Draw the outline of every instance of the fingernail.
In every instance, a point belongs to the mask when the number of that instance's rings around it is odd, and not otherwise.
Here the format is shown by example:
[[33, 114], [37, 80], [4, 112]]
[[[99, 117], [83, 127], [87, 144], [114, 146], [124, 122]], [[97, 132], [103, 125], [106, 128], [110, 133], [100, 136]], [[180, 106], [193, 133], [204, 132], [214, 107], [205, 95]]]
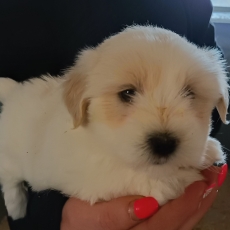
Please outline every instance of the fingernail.
[[227, 163], [226, 165], [225, 163], [222, 167], [221, 165], [221, 172], [219, 173], [218, 180], [218, 185], [219, 187], [222, 186], [223, 183], [227, 175], [228, 167]]
[[203, 197], [203, 199], [207, 197], [212, 191], [215, 186], [216, 188], [216, 183], [214, 183], [209, 186], [208, 187], [205, 191]]
[[154, 198], [150, 197], [146, 197], [136, 200], [135, 201], [130, 203], [129, 207], [129, 213], [132, 219], [135, 220], [139, 220], [147, 218], [151, 216], [156, 213], [159, 208], [159, 204], [158, 203]]

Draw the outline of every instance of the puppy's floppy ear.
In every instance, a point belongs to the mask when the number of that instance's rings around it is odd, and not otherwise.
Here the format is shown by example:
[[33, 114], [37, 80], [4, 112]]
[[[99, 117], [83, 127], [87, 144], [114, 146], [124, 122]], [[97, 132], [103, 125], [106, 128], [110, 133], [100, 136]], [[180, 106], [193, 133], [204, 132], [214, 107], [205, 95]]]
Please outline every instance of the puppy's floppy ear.
[[90, 103], [90, 98], [87, 94], [87, 84], [88, 80], [89, 72], [93, 67], [96, 63], [96, 51], [92, 49], [88, 49], [81, 52], [76, 61], [75, 65], [70, 69], [69, 69], [65, 75], [64, 90], [64, 100], [69, 111], [73, 118], [74, 128], [76, 128], [81, 125], [85, 125], [87, 123], [88, 119], [87, 113], [87, 109]]
[[209, 49], [211, 50], [206, 50], [210, 59], [211, 59], [211, 63], [214, 72], [215, 72], [217, 79], [219, 87], [220, 97], [216, 105], [217, 110], [223, 123], [227, 124], [229, 123], [226, 118], [227, 114], [228, 114], [229, 98], [229, 90], [228, 92], [229, 87], [228, 82], [226, 70], [226, 64], [224, 59], [223, 61], [222, 55], [219, 50], [215, 49]]

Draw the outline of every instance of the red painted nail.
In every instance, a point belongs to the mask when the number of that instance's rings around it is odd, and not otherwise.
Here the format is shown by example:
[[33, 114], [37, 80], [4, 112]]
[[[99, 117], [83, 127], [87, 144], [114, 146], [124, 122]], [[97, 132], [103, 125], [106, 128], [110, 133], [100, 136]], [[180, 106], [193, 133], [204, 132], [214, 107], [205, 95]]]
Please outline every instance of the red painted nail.
[[216, 183], [214, 183], [209, 186], [208, 187], [205, 191], [203, 197], [204, 198], [206, 198], [212, 191], [215, 186], [216, 188]]
[[157, 201], [154, 198], [150, 197], [146, 197], [135, 201], [133, 205], [134, 210], [134, 213], [138, 219], [143, 219], [147, 218], [151, 216], [155, 213], [156, 213], [159, 207], [159, 205]]
[[225, 164], [221, 167], [221, 171], [218, 177], [218, 186], [220, 187], [223, 183], [227, 175], [228, 167], [228, 166], [229, 165]]

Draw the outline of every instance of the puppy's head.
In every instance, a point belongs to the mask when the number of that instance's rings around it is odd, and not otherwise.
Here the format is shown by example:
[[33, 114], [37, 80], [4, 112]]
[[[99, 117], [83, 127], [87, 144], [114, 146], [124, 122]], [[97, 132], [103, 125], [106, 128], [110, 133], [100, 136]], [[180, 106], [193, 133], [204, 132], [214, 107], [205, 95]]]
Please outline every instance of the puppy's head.
[[227, 124], [226, 117], [228, 102], [228, 89], [224, 67], [217, 50], [201, 49], [172, 32], [164, 29], [149, 27], [136, 26], [126, 29], [120, 33], [107, 39], [100, 45], [94, 49], [89, 49], [82, 52], [75, 65], [67, 74], [64, 97], [68, 108], [73, 118], [75, 128], [82, 125], [92, 133], [97, 141], [107, 146], [112, 156], [117, 157], [126, 163], [138, 167], [146, 166], [153, 167], [160, 165], [166, 169], [169, 165], [177, 167], [198, 167], [203, 153], [210, 129], [210, 121], [213, 108], [217, 107], [222, 121]]

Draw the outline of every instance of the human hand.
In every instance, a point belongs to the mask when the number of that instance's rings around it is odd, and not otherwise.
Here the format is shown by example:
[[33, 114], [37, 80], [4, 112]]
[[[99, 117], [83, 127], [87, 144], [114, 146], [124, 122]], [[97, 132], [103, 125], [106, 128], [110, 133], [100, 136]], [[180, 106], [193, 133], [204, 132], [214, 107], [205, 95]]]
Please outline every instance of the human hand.
[[[61, 226], [61, 230], [129, 230], [182, 230], [189, 230], [193, 228], [204, 215], [213, 203], [217, 195], [217, 191], [223, 182], [227, 171], [227, 166], [223, 166], [222, 168], [212, 167], [203, 171], [206, 181], [202, 181], [196, 182], [189, 186], [181, 197], [167, 203], [156, 212], [158, 208], [154, 199], [152, 198], [145, 198], [138, 196], [130, 196], [118, 198], [107, 202], [98, 203], [92, 206], [85, 202], [74, 198], [70, 198], [65, 205], [63, 209]], [[221, 169], [224, 172], [220, 173]]]

